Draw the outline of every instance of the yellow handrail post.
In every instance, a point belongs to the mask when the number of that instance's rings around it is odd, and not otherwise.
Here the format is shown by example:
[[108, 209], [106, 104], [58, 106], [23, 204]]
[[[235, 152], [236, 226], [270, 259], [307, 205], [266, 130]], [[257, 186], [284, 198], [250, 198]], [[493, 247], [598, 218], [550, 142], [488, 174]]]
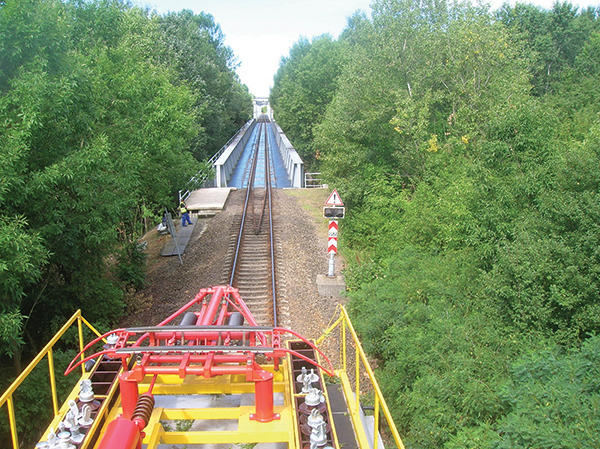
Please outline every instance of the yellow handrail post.
[[347, 371], [347, 358], [346, 337], [346, 324], [345, 320], [343, 321], [342, 322], [342, 349], [343, 369], [345, 371]]
[[360, 408], [360, 357], [359, 348], [357, 344], [356, 346], [355, 357], [355, 371], [356, 383], [355, 400], [356, 410], [357, 412]]
[[7, 399], [7, 403], [9, 419], [9, 424], [11, 431], [12, 441], [13, 445], [13, 449], [19, 449], [19, 444], [17, 431], [14, 404], [12, 394]]
[[[382, 392], [355, 330], [346, 310], [343, 305], [339, 305], [340, 317], [321, 337], [319, 341], [323, 341], [338, 324], [341, 326], [342, 344], [342, 359], [343, 371], [340, 376], [344, 393], [351, 415], [352, 422], [356, 424], [356, 428], [362, 428], [361, 418], [360, 393], [361, 368], [364, 369], [365, 382], [369, 380], [373, 389], [374, 397], [374, 438], [371, 443], [366, 430], [357, 433], [358, 442], [361, 449], [378, 449], [379, 443], [379, 432], [382, 414], [389, 427], [389, 431], [395, 442], [397, 449], [405, 449]], [[347, 334], [351, 344], [355, 344], [355, 387], [348, 375], [348, 345], [346, 341]]]
[[374, 413], [374, 442], [373, 449], [378, 449], [379, 431], [379, 398], [378, 394], [375, 394]]
[[[54, 414], [56, 417], [59, 412], [58, 396], [54, 368], [53, 347], [77, 319], [78, 323], [78, 329], [80, 341], [79, 344], [80, 351], [84, 348], [82, 323], [84, 324], [94, 333], [100, 337], [101, 335], [94, 327], [81, 316], [81, 311], [77, 310], [73, 315], [35, 357], [4, 392], [0, 396], [0, 409], [7, 403], [10, 430], [14, 449], [19, 449], [19, 444], [15, 414], [15, 406], [13, 394], [26, 378], [43, 359], [47, 354], [48, 358], [49, 377], [51, 386], [51, 392]], [[84, 368], [82, 372], [85, 373]]]
[[[80, 359], [83, 361], [85, 357], [84, 353], [83, 352], [84, 347], [83, 332], [82, 319], [80, 311], [78, 311], [77, 325], [78, 325], [79, 344], [79, 348], [81, 353]], [[85, 364], [82, 363], [81, 366], [82, 375], [85, 374]]]
[[54, 415], [58, 415], [58, 410], [59, 410], [57, 394], [56, 386], [56, 382], [54, 368], [53, 350], [51, 346], [48, 350], [48, 360], [49, 370], [51, 389], [51, 393], [53, 405]]

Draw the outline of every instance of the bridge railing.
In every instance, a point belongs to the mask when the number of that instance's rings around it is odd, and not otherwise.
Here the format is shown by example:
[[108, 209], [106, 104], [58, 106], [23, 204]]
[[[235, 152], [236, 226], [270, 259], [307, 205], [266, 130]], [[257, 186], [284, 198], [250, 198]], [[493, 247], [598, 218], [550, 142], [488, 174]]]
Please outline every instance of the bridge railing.
[[[331, 343], [333, 347], [337, 347], [341, 343], [339, 359], [336, 364], [335, 374], [340, 378], [344, 395], [346, 399], [357, 437], [358, 442], [361, 449], [383, 449], [382, 432], [385, 436], [384, 439], [387, 446], [392, 444], [399, 449], [404, 449], [404, 446], [368, 360], [345, 308], [340, 304], [338, 307], [339, 317], [324, 333], [316, 342], [317, 346], [327, 352], [326, 344]], [[364, 426], [365, 410], [373, 410], [373, 432], [368, 431], [368, 426]], [[385, 421], [385, 433], [379, 416], [382, 415]]]
[[227, 187], [227, 183], [233, 172], [246, 144], [250, 138], [254, 127], [256, 123], [256, 119], [252, 119], [244, 125], [244, 126], [228, 143], [222, 150], [220, 155], [214, 163], [216, 179], [215, 180], [215, 187]]
[[[215, 163], [236, 138], [244, 133], [252, 124], [253, 118], [245, 123], [243, 127], [222, 146], [207, 162], [208, 165], [215, 167]], [[215, 178], [209, 179], [209, 175], [205, 171], [201, 171], [191, 178], [189, 183], [193, 185], [197, 188], [202, 187], [213, 187], [216, 183], [216, 172], [215, 174]], [[179, 192], [179, 202], [184, 201], [192, 194], [190, 190], [185, 191], [181, 190]]]
[[283, 159], [284, 163], [292, 188], [302, 188], [304, 179], [304, 169], [303, 162], [293, 146], [275, 121], [272, 121], [274, 128], [274, 132], [277, 144]]
[[312, 173], [305, 173], [304, 188], [323, 188], [327, 185], [324, 183], [325, 179], [321, 177], [323, 175], [317, 171]]
[[[59, 413], [59, 407], [54, 366], [53, 348], [61, 338], [71, 327], [77, 321], [79, 347], [82, 352], [84, 348], [83, 329], [84, 324], [93, 332], [100, 337], [101, 335], [89, 322], [82, 317], [79, 309], [28, 365], [0, 398], [0, 411], [6, 403], [7, 409], [13, 449], [19, 449], [20, 445], [18, 435], [15, 410], [14, 394], [23, 382], [42, 361], [47, 356], [49, 372], [50, 393], [52, 402], [55, 419]], [[86, 372], [82, 363], [82, 375]]]

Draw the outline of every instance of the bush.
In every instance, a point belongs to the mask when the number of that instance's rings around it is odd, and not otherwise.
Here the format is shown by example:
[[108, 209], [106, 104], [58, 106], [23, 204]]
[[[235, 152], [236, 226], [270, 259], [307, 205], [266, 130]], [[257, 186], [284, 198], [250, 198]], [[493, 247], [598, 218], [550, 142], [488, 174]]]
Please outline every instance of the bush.
[[145, 283], [146, 270], [145, 272], [147, 255], [144, 253], [141, 245], [137, 242], [128, 242], [123, 245], [117, 257], [118, 262], [117, 271], [118, 279], [127, 286], [131, 286], [137, 290], [142, 289]]

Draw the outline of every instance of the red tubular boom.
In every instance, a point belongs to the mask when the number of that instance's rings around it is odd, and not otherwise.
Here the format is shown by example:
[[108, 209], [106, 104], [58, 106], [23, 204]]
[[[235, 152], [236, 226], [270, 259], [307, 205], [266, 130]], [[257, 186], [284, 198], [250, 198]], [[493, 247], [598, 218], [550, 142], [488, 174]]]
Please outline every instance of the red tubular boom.
[[[122, 373], [119, 377], [123, 414], [121, 420], [113, 422], [108, 428], [110, 432], [123, 432], [128, 436], [123, 440], [132, 446], [114, 446], [126, 449], [138, 448], [141, 443], [141, 432], [146, 424], [132, 418], [139, 398], [138, 385], [148, 375], [154, 375], [150, 391], [157, 375], [177, 375], [181, 378], [192, 375], [208, 378], [225, 375], [245, 375], [247, 382], [255, 382], [255, 412], [250, 418], [260, 422], [267, 422], [280, 418], [273, 410], [273, 374], [255, 362], [255, 353], [261, 353], [273, 360], [276, 370], [281, 357], [288, 353], [317, 366], [333, 377], [333, 366], [320, 350], [299, 335], [285, 328], [260, 328], [236, 289], [226, 285], [200, 290], [194, 299], [159, 324], [160, 330], [140, 329], [139, 333], [144, 332], [134, 343], [128, 345], [128, 340], [138, 333], [133, 329], [121, 329], [104, 334], [118, 333], [119, 338], [115, 348], [89, 356], [84, 361], [98, 355], [122, 360], [123, 366], [127, 370], [129, 357], [137, 354], [137, 361], [131, 369]], [[281, 347], [281, 335], [287, 333], [293, 335], [312, 346], [330, 366], [326, 369], [300, 353]], [[166, 326], [195, 305], [200, 305], [200, 311], [194, 312], [197, 316], [196, 325], [205, 328], [184, 330]], [[237, 326], [227, 331], [226, 321], [232, 312], [229, 307], [241, 312], [248, 324], [247, 329], [242, 330]], [[73, 370], [82, 362], [75, 359], [69, 366], [67, 373]], [[228, 345], [234, 340], [243, 342], [241, 347]], [[86, 350], [101, 339], [96, 339], [85, 347]], [[109, 436], [106, 445], [118, 441]], [[149, 346], [141, 346], [146, 341]]]

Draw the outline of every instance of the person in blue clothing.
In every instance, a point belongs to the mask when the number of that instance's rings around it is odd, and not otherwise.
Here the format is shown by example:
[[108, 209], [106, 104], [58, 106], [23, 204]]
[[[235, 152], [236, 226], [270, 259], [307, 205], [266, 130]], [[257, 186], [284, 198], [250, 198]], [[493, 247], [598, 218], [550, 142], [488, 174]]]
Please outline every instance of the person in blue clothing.
[[187, 224], [192, 224], [186, 205], [182, 200], [179, 207], [179, 209], [181, 214], [182, 226], [187, 226]]

